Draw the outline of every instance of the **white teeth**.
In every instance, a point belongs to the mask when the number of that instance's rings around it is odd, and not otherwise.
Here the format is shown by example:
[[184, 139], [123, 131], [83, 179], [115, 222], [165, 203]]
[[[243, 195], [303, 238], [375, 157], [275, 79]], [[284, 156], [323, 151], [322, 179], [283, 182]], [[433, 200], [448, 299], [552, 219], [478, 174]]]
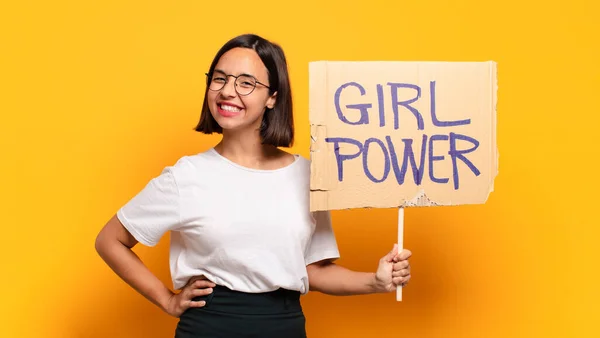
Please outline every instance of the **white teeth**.
[[239, 108], [228, 105], [222, 104], [220, 108], [226, 111], [233, 112], [239, 112], [240, 110]]

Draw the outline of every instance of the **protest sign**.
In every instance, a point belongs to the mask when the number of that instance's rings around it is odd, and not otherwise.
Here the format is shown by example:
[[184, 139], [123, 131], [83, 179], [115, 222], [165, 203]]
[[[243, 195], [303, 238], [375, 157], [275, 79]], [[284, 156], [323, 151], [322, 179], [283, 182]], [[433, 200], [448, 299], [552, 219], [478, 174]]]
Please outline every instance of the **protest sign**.
[[495, 62], [413, 62], [391, 61], [317, 61], [309, 64], [309, 116], [311, 131], [310, 211], [358, 208], [399, 208], [399, 244], [401, 249], [403, 226], [403, 208], [485, 203], [490, 193], [497, 173], [498, 155], [496, 144], [496, 119], [497, 83]]

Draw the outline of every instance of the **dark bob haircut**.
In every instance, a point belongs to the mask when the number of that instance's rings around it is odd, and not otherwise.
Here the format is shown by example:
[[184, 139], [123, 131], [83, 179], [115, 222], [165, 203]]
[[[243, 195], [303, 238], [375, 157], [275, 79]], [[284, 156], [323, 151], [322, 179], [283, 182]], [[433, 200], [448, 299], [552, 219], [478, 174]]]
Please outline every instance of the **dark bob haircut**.
[[258, 55], [267, 69], [269, 80], [269, 95], [277, 92], [276, 102], [272, 109], [266, 108], [260, 129], [262, 143], [280, 147], [290, 147], [294, 140], [294, 130], [291, 87], [288, 74], [287, 63], [283, 50], [280, 46], [254, 34], [244, 34], [230, 40], [219, 50], [211, 63], [207, 78], [206, 89], [199, 122], [194, 130], [205, 134], [222, 133], [222, 128], [215, 120], [209, 110], [207, 99], [209, 83], [216, 65], [223, 54], [232, 49], [237, 47], [253, 49]]

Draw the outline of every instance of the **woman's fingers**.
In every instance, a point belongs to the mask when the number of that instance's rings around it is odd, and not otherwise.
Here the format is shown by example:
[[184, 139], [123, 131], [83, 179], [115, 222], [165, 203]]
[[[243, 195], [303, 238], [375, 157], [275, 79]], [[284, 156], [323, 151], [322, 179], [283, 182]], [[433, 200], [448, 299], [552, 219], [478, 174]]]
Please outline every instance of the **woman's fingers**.
[[212, 293], [213, 289], [211, 288], [206, 288], [202, 289], [193, 289], [191, 292], [192, 298], [200, 296], [204, 296], [209, 294]]
[[206, 306], [206, 300], [194, 300], [194, 298], [208, 295], [212, 293], [214, 288], [216, 284], [208, 280], [202, 279], [198, 279], [187, 285], [182, 292], [181, 306], [184, 310], [192, 307], [196, 308]]
[[409, 263], [406, 259], [405, 261], [401, 261], [393, 264], [393, 270], [398, 270], [405, 269], [409, 267]]
[[401, 269], [403, 270], [393, 271], [392, 273], [392, 277], [405, 277], [409, 275], [410, 275], [410, 269]]
[[409, 283], [410, 278], [410, 274], [409, 276], [403, 277], [393, 277], [392, 280], [395, 285], [399, 285], [404, 286]]
[[208, 280], [198, 279], [192, 283], [192, 287], [195, 288], [212, 288], [216, 286], [216, 284]]
[[202, 300], [203, 301], [196, 301], [190, 300], [188, 304], [188, 307], [191, 308], [195, 308], [204, 307], [206, 305], [206, 301]]

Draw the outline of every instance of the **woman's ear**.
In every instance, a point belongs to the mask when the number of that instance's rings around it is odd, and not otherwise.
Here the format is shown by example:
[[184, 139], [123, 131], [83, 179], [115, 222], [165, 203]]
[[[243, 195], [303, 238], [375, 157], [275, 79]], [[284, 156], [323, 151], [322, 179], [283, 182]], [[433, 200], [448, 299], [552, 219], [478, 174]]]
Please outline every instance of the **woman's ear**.
[[275, 92], [269, 97], [266, 103], [266, 107], [269, 109], [273, 109], [274, 105], [275, 105], [277, 96], [277, 92]]

